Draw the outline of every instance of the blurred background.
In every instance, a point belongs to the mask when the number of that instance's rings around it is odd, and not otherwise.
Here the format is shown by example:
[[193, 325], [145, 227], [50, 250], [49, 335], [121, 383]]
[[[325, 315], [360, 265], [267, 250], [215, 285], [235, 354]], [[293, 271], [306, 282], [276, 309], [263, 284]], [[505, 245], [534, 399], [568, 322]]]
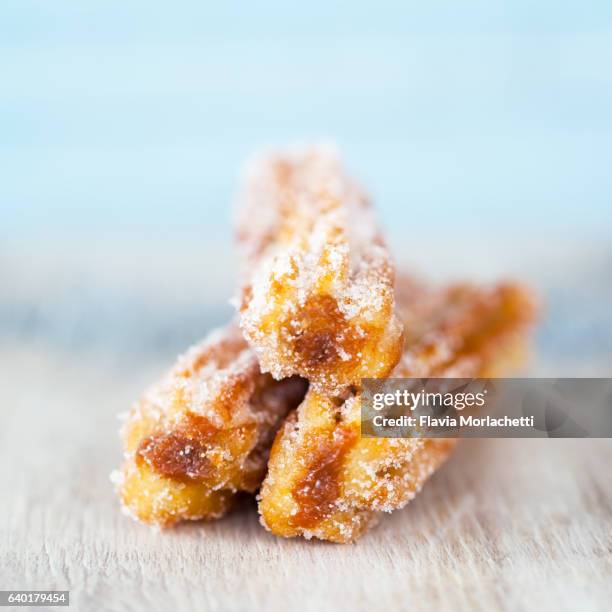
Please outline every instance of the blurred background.
[[392, 1], [287, 3], [278, 1], [205, 3], [189, 0], [167, 3], [134, 1], [5, 0], [0, 8], [0, 334], [3, 363], [38, 364], [44, 374], [60, 357], [66, 365], [101, 359], [137, 376], [144, 364], [158, 372], [213, 326], [228, 320], [235, 273], [231, 239], [232, 201], [242, 160], [260, 147], [322, 138], [338, 141], [351, 171], [370, 188], [399, 265], [437, 280], [460, 278], [484, 280], [511, 275], [534, 283], [546, 305], [531, 373], [545, 375], [610, 376], [612, 352], [612, 4], [605, 2], [466, 1], [461, 3]]

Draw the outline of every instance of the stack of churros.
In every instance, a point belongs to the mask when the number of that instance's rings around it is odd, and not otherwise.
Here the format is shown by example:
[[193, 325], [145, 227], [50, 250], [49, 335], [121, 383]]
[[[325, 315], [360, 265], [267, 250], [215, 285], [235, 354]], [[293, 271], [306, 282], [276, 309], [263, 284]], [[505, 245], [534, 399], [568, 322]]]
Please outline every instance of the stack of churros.
[[393, 261], [374, 220], [371, 205], [360, 187], [347, 176], [333, 147], [315, 146], [263, 156], [248, 166], [239, 202], [238, 245], [242, 259], [237, 319], [186, 353], [163, 380], [153, 387], [132, 409], [123, 425], [124, 465], [113, 477], [125, 511], [140, 521], [163, 528], [184, 520], [215, 519], [229, 511], [240, 492], [257, 493], [262, 524], [275, 535], [312, 537], [340, 543], [354, 541], [378, 520], [379, 514], [403, 507], [452, 451], [454, 439], [361, 438], [361, 379], [393, 377], [487, 377], [505, 375], [521, 364], [536, 310], [529, 290], [512, 282], [481, 288], [464, 283], [435, 289], [404, 275], [395, 280]]

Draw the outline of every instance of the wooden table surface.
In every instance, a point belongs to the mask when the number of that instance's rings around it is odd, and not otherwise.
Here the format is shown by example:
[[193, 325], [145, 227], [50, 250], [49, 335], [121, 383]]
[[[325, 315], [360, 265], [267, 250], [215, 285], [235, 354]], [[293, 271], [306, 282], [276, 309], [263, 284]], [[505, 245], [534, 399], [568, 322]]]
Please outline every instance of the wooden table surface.
[[96, 356], [75, 361], [70, 353], [14, 345], [3, 350], [3, 421], [0, 466], [0, 575], [3, 589], [70, 589], [74, 610], [329, 610], [341, 608], [361, 610], [473, 610], [508, 610], [609, 609], [612, 593], [612, 440], [466, 440], [409, 507], [384, 518], [378, 527], [353, 546], [274, 538], [259, 525], [254, 505], [248, 504], [222, 521], [208, 524], [192, 524], [159, 534], [120, 514], [108, 477], [119, 460], [116, 414], [125, 408], [145, 384], [156, 376], [161, 364], [135, 371]]
[[[200, 262], [208, 260], [201, 246], [141, 245], [136, 248], [131, 240], [122, 250], [69, 245], [33, 260], [28, 245], [0, 251], [0, 271], [5, 289], [0, 295], [0, 375], [2, 394], [0, 438], [0, 589], [70, 589], [73, 610], [161, 610], [331, 610], [341, 607], [358, 610], [609, 610], [612, 600], [612, 440], [466, 440], [409, 507], [384, 518], [378, 527], [352, 546], [273, 538], [260, 525], [252, 503], [217, 523], [188, 525], [159, 534], [121, 515], [108, 475], [121, 462], [117, 418], [189, 343], [199, 338], [212, 323], [225, 321], [232, 311], [223, 305], [233, 282], [225, 267], [211, 268], [202, 279]], [[463, 275], [466, 269], [475, 278], [526, 277], [543, 292], [547, 305], [536, 343], [536, 360], [528, 374], [547, 376], [609, 376], [612, 371], [612, 253], [607, 249], [588, 256], [577, 250], [542, 253], [538, 242], [532, 249], [494, 248], [486, 259], [468, 250], [470, 242], [462, 241], [452, 253], [439, 253], [439, 270]], [[422, 269], [434, 270], [433, 254], [424, 247], [410, 252], [427, 254]]]

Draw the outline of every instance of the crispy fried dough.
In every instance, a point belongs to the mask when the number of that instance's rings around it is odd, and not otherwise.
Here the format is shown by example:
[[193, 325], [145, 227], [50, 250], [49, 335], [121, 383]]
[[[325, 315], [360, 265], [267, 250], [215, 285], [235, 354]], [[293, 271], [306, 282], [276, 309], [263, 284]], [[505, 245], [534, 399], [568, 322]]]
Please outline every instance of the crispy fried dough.
[[323, 145], [282, 152], [257, 159], [248, 167], [239, 204], [238, 243], [242, 253], [244, 275], [239, 302], [241, 328], [257, 354], [263, 371], [269, 372], [277, 379], [297, 375], [308, 379], [311, 387], [322, 393], [335, 395], [364, 377], [386, 377], [401, 357], [403, 328], [394, 311], [394, 270], [389, 253], [377, 228], [368, 200], [358, 186], [346, 175], [334, 150]]
[[[413, 498], [436, 468], [443, 462], [455, 444], [453, 439], [390, 439], [360, 438], [360, 395], [359, 390], [340, 400], [310, 389], [299, 409], [291, 414], [277, 435], [270, 456], [267, 476], [262, 486], [259, 502], [262, 523], [274, 534], [286, 537], [302, 535], [340, 543], [353, 541], [375, 522], [380, 512], [400, 508]], [[470, 377], [499, 375], [522, 359], [526, 331], [534, 317], [534, 304], [528, 291], [517, 285], [507, 284], [488, 289], [480, 289], [467, 285], [459, 285], [433, 292], [413, 283], [399, 284], [400, 311], [412, 332], [401, 360], [391, 376], [396, 378], [419, 377]]]
[[276, 381], [268, 374], [262, 374], [253, 351], [249, 349], [237, 326], [233, 324], [216, 332], [182, 356], [166, 377], [149, 391], [132, 409], [123, 426], [124, 466], [113, 476], [125, 510], [142, 522], [165, 527], [182, 520], [210, 519], [222, 516], [231, 506], [237, 492], [257, 490], [265, 473], [269, 449], [274, 435], [285, 415], [299, 404], [306, 390], [306, 382], [297, 378]]

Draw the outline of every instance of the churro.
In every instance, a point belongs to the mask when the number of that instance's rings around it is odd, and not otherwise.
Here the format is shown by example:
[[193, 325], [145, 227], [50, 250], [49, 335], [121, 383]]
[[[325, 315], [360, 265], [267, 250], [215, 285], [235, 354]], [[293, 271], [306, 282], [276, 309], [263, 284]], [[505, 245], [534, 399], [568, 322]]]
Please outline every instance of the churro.
[[[302, 535], [340, 543], [353, 541], [375, 523], [381, 512], [390, 512], [403, 506], [414, 497], [431, 474], [445, 459], [454, 445], [454, 440], [440, 439], [360, 438], [360, 392], [349, 393], [341, 400], [310, 389], [300, 407], [290, 415], [277, 435], [270, 456], [268, 470], [259, 498], [259, 506], [262, 522], [272, 533], [286, 537]], [[400, 311], [412, 331], [401, 361], [392, 374], [395, 378], [422, 377], [488, 377], [498, 375], [522, 360], [526, 330], [534, 317], [534, 306], [530, 294], [520, 286], [509, 284], [486, 290], [460, 284], [434, 293], [416, 284], [404, 284], [404, 296], [400, 282]]]
[[346, 175], [334, 150], [323, 145], [259, 158], [249, 166], [240, 202], [237, 238], [242, 252], [244, 275], [239, 303], [241, 329], [257, 354], [263, 371], [270, 372], [277, 380], [296, 374], [307, 379], [314, 390], [332, 396], [363, 378], [387, 376], [401, 357], [403, 329], [394, 311], [394, 269], [387, 249], [374, 221], [369, 202], [359, 187]]
[[269, 449], [275, 433], [285, 415], [299, 404], [306, 390], [306, 382], [294, 377], [278, 382], [260, 371], [256, 356], [243, 338], [236, 324], [215, 332], [180, 358], [165, 378], [151, 389], [132, 409], [123, 425], [124, 465], [113, 477], [125, 511], [142, 522], [165, 527], [182, 520], [210, 519], [222, 516], [232, 505], [239, 491], [253, 492], [258, 489], [265, 472]]

